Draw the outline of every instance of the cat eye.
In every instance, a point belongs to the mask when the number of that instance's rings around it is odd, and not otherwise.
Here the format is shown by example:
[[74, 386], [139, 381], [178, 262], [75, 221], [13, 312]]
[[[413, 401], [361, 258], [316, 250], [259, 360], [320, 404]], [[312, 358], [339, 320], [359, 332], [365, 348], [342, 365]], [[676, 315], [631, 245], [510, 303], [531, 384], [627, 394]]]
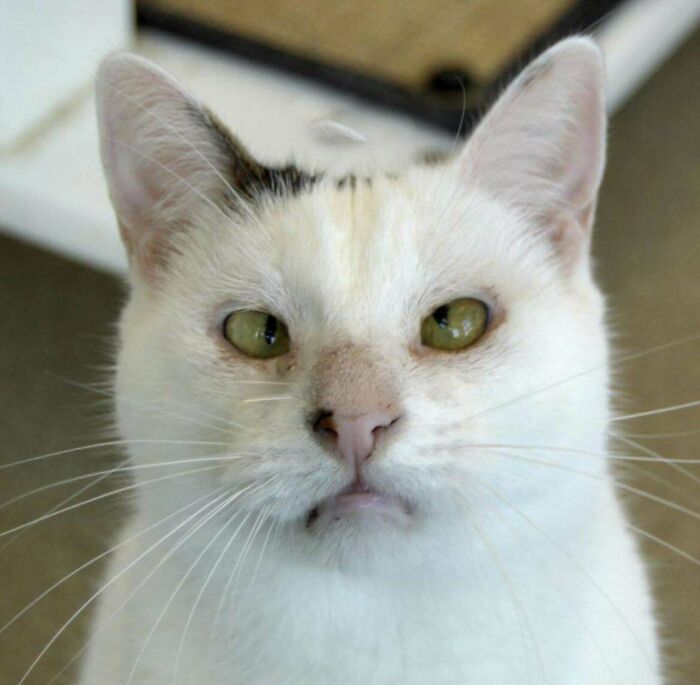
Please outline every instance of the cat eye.
[[287, 327], [278, 319], [270, 314], [264, 312], [243, 310], [231, 313], [224, 322], [223, 327], [224, 337], [243, 354], [249, 357], [259, 359], [266, 359], [279, 356], [289, 351], [290, 343]]
[[484, 333], [488, 324], [489, 314], [488, 306], [479, 300], [471, 298], [462, 298], [436, 308], [423, 322], [421, 329], [421, 340], [423, 345], [440, 350], [449, 351], [460, 351], [475, 343]]

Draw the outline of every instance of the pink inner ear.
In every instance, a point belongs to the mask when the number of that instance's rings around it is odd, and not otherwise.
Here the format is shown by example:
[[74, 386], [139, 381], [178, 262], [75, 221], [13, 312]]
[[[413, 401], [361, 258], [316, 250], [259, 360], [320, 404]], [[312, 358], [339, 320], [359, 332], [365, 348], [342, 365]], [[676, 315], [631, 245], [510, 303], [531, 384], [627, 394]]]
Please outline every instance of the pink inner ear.
[[97, 104], [102, 156], [110, 193], [127, 249], [146, 268], [160, 262], [169, 249], [161, 243], [167, 240], [168, 226], [177, 214], [178, 221], [197, 211], [202, 203], [213, 205], [211, 197], [223, 181], [220, 168], [224, 162], [219, 136], [197, 104], [170, 77], [157, 67], [136, 56], [121, 54], [107, 58], [100, 69], [97, 84]]
[[117, 132], [112, 143], [114, 150], [114, 158], [113, 176], [114, 190], [120, 194], [119, 202], [122, 214], [136, 218], [144, 215], [159, 200], [158, 187], [148, 173], [145, 164], [138, 156], [139, 151], [126, 148], [125, 137]]
[[468, 141], [461, 159], [461, 165], [470, 178], [499, 198], [543, 222], [559, 226], [590, 221], [603, 171], [605, 140], [604, 76], [602, 59], [598, 48], [588, 39], [575, 38], [562, 41], [532, 63], [506, 90]]

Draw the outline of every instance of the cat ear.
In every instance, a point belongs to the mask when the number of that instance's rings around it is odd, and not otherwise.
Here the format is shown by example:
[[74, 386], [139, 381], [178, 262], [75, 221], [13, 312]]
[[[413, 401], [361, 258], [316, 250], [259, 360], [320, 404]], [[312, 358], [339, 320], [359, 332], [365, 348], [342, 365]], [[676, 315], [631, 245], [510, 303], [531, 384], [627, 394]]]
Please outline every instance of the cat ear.
[[475, 183], [536, 221], [566, 252], [587, 243], [604, 168], [606, 119], [604, 93], [604, 67], [601, 52], [592, 40], [584, 38], [571, 38], [562, 41], [535, 60], [511, 83], [469, 139], [459, 160], [462, 170]]
[[137, 262], [150, 271], [168, 256], [170, 232], [181, 229], [206, 206], [221, 209], [228, 203], [238, 202], [245, 193], [244, 180], [263, 176], [263, 170], [210, 113], [204, 109], [159, 67], [135, 55], [115, 54], [103, 62], [98, 73], [96, 91], [101, 153], [111, 199], [117, 215], [121, 233], [132, 263]]

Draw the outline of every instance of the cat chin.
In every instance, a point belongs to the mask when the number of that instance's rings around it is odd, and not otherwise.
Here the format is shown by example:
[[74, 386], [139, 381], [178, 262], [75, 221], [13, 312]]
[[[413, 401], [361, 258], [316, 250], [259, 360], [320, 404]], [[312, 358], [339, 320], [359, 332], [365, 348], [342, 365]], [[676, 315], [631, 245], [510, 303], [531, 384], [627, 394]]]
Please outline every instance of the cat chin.
[[320, 516], [311, 528], [305, 528], [300, 535], [290, 535], [291, 553], [302, 565], [326, 569], [330, 571], [368, 576], [385, 575], [387, 569], [406, 568], [413, 565], [412, 558], [418, 551], [415, 525], [398, 525], [392, 518], [377, 514], [360, 514], [356, 513], [342, 516]]
[[455, 554], [454, 539], [465, 537], [463, 523], [456, 517], [454, 509], [443, 499], [440, 506], [432, 506], [430, 502], [414, 500], [381, 489], [360, 493], [348, 493], [348, 487], [335, 494], [327, 497], [294, 521], [289, 521], [282, 528], [280, 552], [294, 566], [310, 567], [362, 577], [385, 578], [409, 574], [433, 565], [434, 558], [443, 559], [448, 567]]
[[[303, 521], [288, 527], [282, 536], [285, 541], [278, 548], [283, 557], [294, 566], [308, 567], [364, 578], [387, 579], [411, 576], [415, 573], [443, 573], [446, 568], [459, 568], [456, 557], [463, 561], [463, 554], [458, 551], [463, 545], [454, 545], [456, 539], [466, 542], [463, 529], [455, 530], [451, 518], [417, 509], [408, 514], [393, 509], [388, 513], [384, 510], [386, 503], [377, 508], [373, 505], [361, 510], [354, 507], [352, 511], [340, 513], [336, 511], [323, 513], [309, 526]], [[442, 564], [434, 565], [435, 558], [443, 560]]]

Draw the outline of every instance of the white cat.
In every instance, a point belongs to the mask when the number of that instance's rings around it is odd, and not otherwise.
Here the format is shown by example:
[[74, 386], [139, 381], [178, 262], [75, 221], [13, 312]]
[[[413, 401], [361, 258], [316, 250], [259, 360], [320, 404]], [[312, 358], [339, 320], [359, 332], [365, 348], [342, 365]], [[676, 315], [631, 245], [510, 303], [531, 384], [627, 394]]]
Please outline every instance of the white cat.
[[129, 54], [110, 57], [99, 71], [98, 103], [102, 150], [109, 187], [131, 263], [131, 298], [123, 315], [116, 387], [119, 425], [134, 464], [135, 508], [108, 571], [82, 672], [82, 685], [472, 685], [658, 685], [662, 680], [652, 601], [637, 546], [628, 530], [605, 455], [610, 396], [603, 300], [592, 279], [589, 249], [596, 198], [604, 167], [605, 123], [602, 58], [593, 41], [575, 38], [563, 41], [532, 63], [506, 90], [455, 158], [439, 166], [418, 165], [399, 175], [336, 179], [287, 167], [272, 169], [255, 162], [218, 122], [157, 67]]

